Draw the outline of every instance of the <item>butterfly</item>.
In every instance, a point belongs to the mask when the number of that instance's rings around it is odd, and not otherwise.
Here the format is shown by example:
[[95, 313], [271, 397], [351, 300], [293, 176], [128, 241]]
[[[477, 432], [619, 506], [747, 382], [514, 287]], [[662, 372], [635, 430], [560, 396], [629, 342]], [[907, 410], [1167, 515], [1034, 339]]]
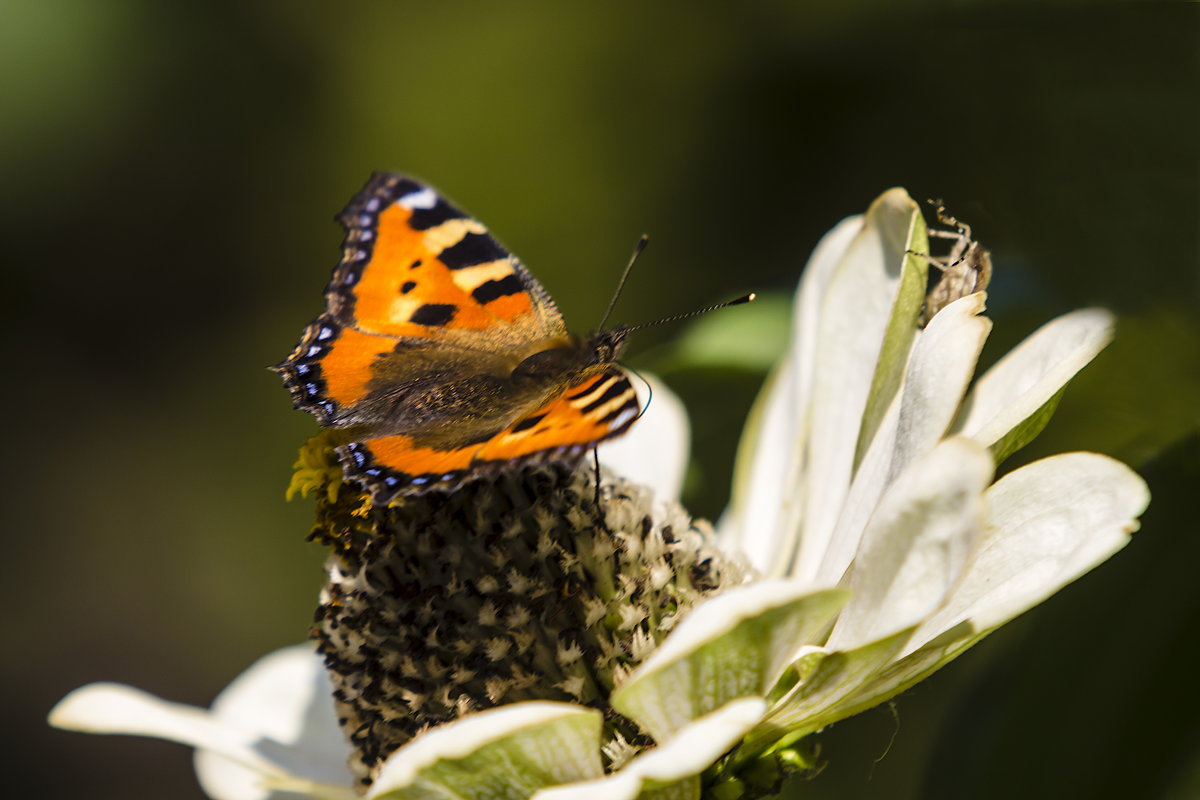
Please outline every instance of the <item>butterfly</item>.
[[570, 335], [551, 297], [515, 257], [474, 220], [429, 187], [404, 175], [376, 172], [337, 219], [346, 230], [342, 256], [325, 290], [326, 310], [306, 327], [294, 351], [273, 369], [281, 375], [296, 407], [314, 414], [321, 425], [337, 430], [337, 454], [347, 480], [362, 484], [377, 504], [433, 490], [451, 490], [467, 480], [518, 464], [553, 462], [573, 465], [595, 444], [624, 433], [640, 414], [637, 396], [627, 376], [616, 364], [629, 329], [623, 326], [585, 336]]

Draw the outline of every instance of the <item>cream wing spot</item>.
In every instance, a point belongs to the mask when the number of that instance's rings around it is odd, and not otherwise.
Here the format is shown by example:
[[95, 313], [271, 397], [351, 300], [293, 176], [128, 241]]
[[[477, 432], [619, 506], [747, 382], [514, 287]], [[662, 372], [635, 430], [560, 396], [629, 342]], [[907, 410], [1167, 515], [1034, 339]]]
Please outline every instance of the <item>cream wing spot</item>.
[[615, 378], [610, 377], [604, 380], [598, 381], [588, 393], [574, 398], [569, 401], [572, 406], [581, 409], [594, 402], [603, 395], [606, 390], [611, 387], [615, 380]]
[[396, 296], [389, 305], [388, 314], [391, 319], [404, 320], [409, 320], [413, 314], [423, 304], [419, 299], [402, 296]]
[[[592, 409], [588, 409], [588, 413], [594, 416], [598, 419], [602, 419], [613, 413], [617, 412], [629, 399], [630, 393], [623, 393], [599, 406]], [[613, 426], [618, 427], [615, 423]]]
[[475, 220], [463, 218], [450, 220], [438, 226], [429, 229], [424, 232], [424, 242], [430, 251], [437, 253], [459, 243], [466, 236], [471, 233], [486, 234], [487, 228]]
[[500, 280], [514, 273], [511, 262], [505, 259], [490, 262], [468, 267], [454, 271], [452, 275], [452, 279], [458, 287], [468, 294], [489, 281]]

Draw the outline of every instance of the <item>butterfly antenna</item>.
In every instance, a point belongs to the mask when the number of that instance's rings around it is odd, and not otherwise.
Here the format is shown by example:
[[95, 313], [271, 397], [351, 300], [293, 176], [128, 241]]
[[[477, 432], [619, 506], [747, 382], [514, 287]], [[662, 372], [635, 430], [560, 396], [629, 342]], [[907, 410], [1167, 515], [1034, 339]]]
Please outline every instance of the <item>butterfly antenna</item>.
[[627, 333], [663, 324], [675, 322], [691, 318], [713, 311], [754, 301], [758, 295], [752, 292], [730, 301], [720, 303], [686, 313], [676, 315], [628, 328]]
[[645, 248], [648, 243], [648, 235], [643, 234], [635, 247], [631, 257], [621, 277], [599, 325], [597, 330], [604, 330], [607, 322], [611, 314], [636, 261]]

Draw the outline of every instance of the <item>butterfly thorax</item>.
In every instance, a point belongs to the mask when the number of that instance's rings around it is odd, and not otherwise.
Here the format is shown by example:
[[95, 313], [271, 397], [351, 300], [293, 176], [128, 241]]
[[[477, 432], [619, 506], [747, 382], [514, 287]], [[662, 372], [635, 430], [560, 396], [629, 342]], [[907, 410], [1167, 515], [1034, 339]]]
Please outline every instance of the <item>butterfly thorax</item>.
[[592, 334], [586, 337], [572, 336], [554, 346], [540, 349], [523, 359], [512, 372], [513, 380], [520, 383], [545, 383], [570, 385], [601, 371], [618, 358], [624, 347], [627, 330], [624, 325], [613, 329]]

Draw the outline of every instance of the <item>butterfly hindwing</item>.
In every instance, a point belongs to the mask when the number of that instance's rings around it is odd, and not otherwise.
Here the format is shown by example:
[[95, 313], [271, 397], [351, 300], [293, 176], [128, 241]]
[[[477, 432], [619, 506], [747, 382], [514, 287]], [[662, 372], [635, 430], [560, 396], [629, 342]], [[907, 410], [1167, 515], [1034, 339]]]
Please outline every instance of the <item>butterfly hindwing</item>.
[[492, 462], [518, 458], [540, 452], [549, 452], [559, 448], [567, 448], [575, 457], [598, 442], [624, 432], [638, 416], [639, 409], [635, 390], [624, 373], [616, 367], [611, 368], [570, 388], [560, 396], [483, 444], [475, 455], [479, 461]]
[[624, 373], [616, 367], [611, 368], [574, 386], [550, 402], [484, 441], [468, 447], [441, 449], [420, 446], [409, 436], [385, 436], [345, 446], [340, 453], [345, 465], [369, 477], [377, 500], [383, 502], [403, 490], [417, 492], [454, 486], [469, 474], [486, 474], [516, 461], [533, 462], [548, 460], [575, 461], [597, 443], [625, 432], [638, 416], [639, 408], [635, 390]]

